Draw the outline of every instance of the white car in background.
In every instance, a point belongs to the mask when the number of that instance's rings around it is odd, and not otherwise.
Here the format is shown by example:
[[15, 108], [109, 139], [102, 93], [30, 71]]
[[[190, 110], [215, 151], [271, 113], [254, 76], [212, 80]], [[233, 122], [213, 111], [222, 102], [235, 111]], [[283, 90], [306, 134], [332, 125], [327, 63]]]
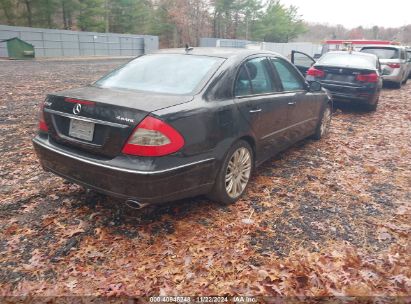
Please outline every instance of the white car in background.
[[387, 45], [369, 45], [371, 46], [366, 46], [361, 49], [361, 53], [362, 52], [373, 54], [379, 57], [381, 65], [382, 72], [382, 76], [385, 83], [390, 83], [394, 84], [396, 88], [401, 88], [401, 86], [407, 82], [410, 71], [410, 62], [407, 56], [407, 52], [405, 46]]
[[409, 69], [408, 78], [411, 78], [411, 46], [410, 46], [406, 48], [407, 55], [408, 65]]

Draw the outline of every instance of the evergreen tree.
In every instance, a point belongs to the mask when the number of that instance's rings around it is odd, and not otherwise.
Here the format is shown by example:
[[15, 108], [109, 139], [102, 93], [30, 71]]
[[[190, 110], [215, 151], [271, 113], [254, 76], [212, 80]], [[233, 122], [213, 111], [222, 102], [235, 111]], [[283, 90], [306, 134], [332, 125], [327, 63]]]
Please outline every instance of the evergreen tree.
[[105, 31], [105, 12], [106, 14], [105, 0], [79, 0], [80, 10], [79, 14], [77, 18], [77, 23], [78, 27], [83, 31], [90, 31], [101, 32]]

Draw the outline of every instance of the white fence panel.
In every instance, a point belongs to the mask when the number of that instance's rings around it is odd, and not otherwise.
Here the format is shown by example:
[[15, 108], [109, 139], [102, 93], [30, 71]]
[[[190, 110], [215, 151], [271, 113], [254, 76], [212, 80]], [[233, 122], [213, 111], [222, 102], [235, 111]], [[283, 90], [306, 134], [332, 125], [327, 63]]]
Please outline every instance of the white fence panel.
[[293, 50], [302, 52], [314, 57], [315, 54], [321, 53], [321, 45], [308, 42], [282, 43], [271, 43], [265, 42], [261, 43], [261, 50], [267, 50], [275, 52], [289, 58]]
[[[35, 47], [35, 51], [36, 57], [53, 57], [68, 56], [72, 57], [81, 56], [136, 56], [157, 50], [159, 47], [159, 41], [158, 36], [121, 34], [71, 31], [65, 30], [45, 29], [37, 28], [19, 27], [0, 25], [0, 40], [17, 37], [31, 44]], [[1, 47], [1, 54], [5, 55], [4, 47]]]

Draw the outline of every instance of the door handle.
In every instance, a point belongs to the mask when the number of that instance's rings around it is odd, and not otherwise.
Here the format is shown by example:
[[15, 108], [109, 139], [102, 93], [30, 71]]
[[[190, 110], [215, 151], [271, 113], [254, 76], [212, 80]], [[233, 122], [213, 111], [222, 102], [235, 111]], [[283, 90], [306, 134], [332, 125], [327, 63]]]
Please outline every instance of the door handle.
[[288, 102], [288, 105], [296, 105], [296, 104], [295, 100], [294, 102]]
[[252, 109], [254, 110], [250, 110], [249, 113], [258, 113], [262, 111], [262, 109]]

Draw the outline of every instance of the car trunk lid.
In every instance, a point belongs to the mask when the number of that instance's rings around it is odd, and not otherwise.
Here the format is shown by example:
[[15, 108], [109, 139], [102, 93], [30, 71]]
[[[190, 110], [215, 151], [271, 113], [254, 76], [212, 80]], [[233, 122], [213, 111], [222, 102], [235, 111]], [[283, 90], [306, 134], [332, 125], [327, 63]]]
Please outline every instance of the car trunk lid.
[[367, 69], [350, 67], [342, 67], [324, 66], [319, 67], [315, 67], [324, 71], [325, 73], [324, 77], [321, 82], [325, 83], [345, 85], [352, 86], [363, 86], [364, 84], [363, 82], [359, 81], [357, 77], [360, 75], [364, 75], [368, 74], [375, 73], [375, 71]]
[[170, 95], [101, 88], [91, 86], [83, 88], [65, 91], [48, 95], [44, 105], [44, 114], [52, 140], [64, 145], [107, 158], [112, 158], [120, 154], [123, 146], [135, 127], [151, 112], [172, 106], [192, 100], [192, 96]]

